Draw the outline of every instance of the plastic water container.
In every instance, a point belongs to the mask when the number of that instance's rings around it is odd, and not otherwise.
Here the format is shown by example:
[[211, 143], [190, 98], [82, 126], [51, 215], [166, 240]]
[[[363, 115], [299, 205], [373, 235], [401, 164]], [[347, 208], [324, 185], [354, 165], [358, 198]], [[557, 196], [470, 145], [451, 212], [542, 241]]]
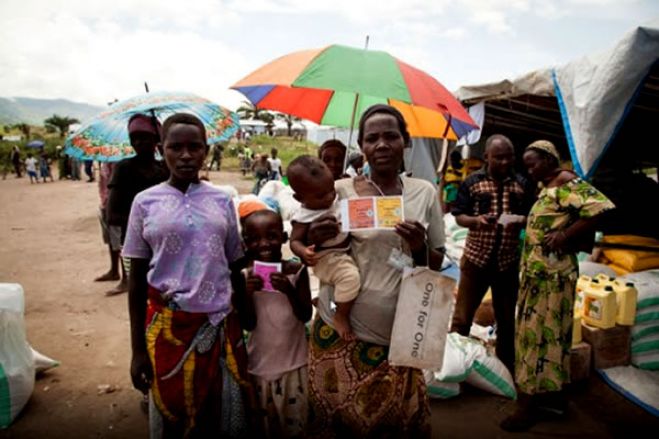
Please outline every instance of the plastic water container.
[[591, 277], [586, 275], [582, 275], [577, 279], [576, 289], [576, 293], [574, 307], [574, 316], [581, 316], [583, 308], [583, 290], [589, 286], [592, 281]]
[[582, 316], [575, 315], [573, 318], [572, 341], [572, 346], [574, 346], [580, 343], [581, 343], [582, 339], [582, 325], [581, 327]]
[[593, 278], [599, 281], [599, 283], [606, 285], [611, 284], [615, 281], [615, 277], [609, 276], [603, 273], [599, 273]]
[[615, 327], [617, 311], [616, 294], [612, 285], [607, 285], [602, 287], [600, 283], [593, 280], [588, 288], [584, 289], [583, 294], [583, 312], [582, 317], [584, 322], [589, 325], [604, 329]]
[[635, 321], [637, 300], [638, 298], [638, 292], [634, 286], [634, 284], [630, 282], [615, 281], [613, 286], [616, 296], [617, 306], [616, 323], [620, 325], [633, 326]]

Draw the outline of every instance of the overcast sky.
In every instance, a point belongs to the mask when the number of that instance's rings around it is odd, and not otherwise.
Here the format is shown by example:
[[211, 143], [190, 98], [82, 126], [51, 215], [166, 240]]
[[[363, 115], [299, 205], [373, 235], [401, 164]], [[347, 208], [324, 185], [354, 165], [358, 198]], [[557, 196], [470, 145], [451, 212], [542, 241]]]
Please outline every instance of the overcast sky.
[[369, 48], [388, 51], [398, 58], [430, 73], [452, 91], [460, 86], [494, 81], [535, 69], [564, 63], [591, 52], [609, 48], [628, 31], [659, 16], [659, 0], [334, 0], [37, 0], [0, 0], [0, 97], [23, 96], [41, 98], [61, 98], [102, 105], [116, 98], [123, 99], [144, 92], [143, 82], [148, 81], [151, 90], [193, 92], [235, 110], [243, 96], [228, 89], [233, 83], [268, 61], [293, 51], [324, 46], [336, 43], [363, 48], [366, 35], [370, 36]]

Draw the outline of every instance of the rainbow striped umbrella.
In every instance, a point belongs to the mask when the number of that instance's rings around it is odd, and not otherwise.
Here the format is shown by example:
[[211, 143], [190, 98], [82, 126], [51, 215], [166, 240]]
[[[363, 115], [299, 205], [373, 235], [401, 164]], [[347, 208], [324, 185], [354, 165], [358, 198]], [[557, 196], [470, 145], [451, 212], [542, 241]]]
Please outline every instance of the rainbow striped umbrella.
[[365, 50], [338, 45], [332, 45], [324, 48], [300, 51], [283, 56], [261, 67], [235, 84], [231, 88], [241, 92], [258, 108], [268, 109], [294, 115], [324, 125], [343, 127], [355, 127], [361, 114], [370, 106], [377, 103], [387, 103], [399, 109], [407, 121], [410, 134], [414, 137], [425, 137], [458, 139], [478, 126], [452, 94], [433, 77], [383, 51]]
[[156, 92], [141, 95], [114, 103], [108, 109], [87, 122], [65, 140], [65, 151], [68, 155], [81, 159], [92, 159], [104, 162], [116, 162], [135, 155], [130, 142], [127, 127], [127, 122], [133, 114], [141, 114], [152, 115], [162, 122], [169, 116], [175, 113], [182, 112], [193, 114], [203, 122], [206, 129], [207, 140], [209, 144], [229, 139], [239, 127], [239, 118], [237, 114], [206, 99], [189, 93], [167, 92]]

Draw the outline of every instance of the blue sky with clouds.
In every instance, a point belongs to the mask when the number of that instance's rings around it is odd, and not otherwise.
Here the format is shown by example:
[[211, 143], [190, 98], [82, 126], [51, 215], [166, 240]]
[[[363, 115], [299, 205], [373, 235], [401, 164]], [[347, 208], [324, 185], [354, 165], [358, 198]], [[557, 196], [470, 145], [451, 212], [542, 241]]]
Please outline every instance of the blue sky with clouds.
[[653, 0], [336, 0], [318, 2], [311, 0], [192, 0], [186, 2], [167, 0], [1, 0], [0, 9], [0, 96], [25, 96], [45, 98], [63, 98], [96, 104], [129, 97], [143, 92], [143, 81], [147, 80], [152, 90], [189, 91], [236, 109], [243, 97], [227, 87], [264, 63], [292, 51], [338, 43], [362, 48], [366, 35], [370, 36], [369, 49], [385, 50], [433, 75], [452, 91], [462, 85], [494, 81], [535, 69], [564, 63], [591, 52], [608, 48], [632, 28], [659, 17], [659, 1]]

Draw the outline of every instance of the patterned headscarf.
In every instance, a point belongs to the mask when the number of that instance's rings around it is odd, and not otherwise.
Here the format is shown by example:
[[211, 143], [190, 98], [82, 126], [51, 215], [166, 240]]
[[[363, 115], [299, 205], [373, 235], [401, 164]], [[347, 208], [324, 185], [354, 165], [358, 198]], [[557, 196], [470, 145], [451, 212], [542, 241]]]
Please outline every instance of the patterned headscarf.
[[240, 219], [243, 220], [252, 213], [261, 210], [270, 210], [268, 206], [263, 202], [257, 199], [251, 199], [240, 202], [238, 206], [238, 214]]
[[560, 156], [556, 148], [552, 142], [545, 140], [537, 140], [527, 146], [526, 150], [531, 150], [542, 151], [554, 157], [560, 164]]
[[158, 120], [147, 115], [141, 114], [135, 114], [129, 119], [128, 126], [128, 133], [139, 132], [148, 132], [157, 135], [160, 139], [161, 135], [162, 127]]

